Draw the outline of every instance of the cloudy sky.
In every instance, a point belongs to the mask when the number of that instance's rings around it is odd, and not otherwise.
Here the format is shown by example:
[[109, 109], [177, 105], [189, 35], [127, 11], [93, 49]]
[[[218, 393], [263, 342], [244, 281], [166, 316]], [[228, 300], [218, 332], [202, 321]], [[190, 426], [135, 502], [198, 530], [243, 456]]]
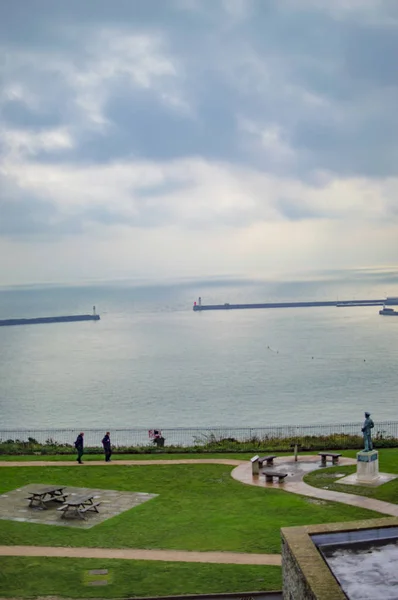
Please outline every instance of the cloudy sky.
[[398, 0], [56, 0], [2, 0], [0, 8], [0, 284], [131, 277], [155, 279], [218, 276], [268, 277], [311, 270], [369, 267], [398, 264]]

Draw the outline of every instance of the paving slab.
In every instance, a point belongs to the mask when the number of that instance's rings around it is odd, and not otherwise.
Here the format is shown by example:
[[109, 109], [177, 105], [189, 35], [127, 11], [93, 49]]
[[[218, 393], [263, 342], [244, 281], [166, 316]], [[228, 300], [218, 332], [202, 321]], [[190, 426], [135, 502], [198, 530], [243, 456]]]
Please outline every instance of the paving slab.
[[351, 485], [367, 487], [377, 487], [395, 479], [398, 477], [396, 474], [380, 473], [379, 474], [378, 478], [373, 481], [367, 482], [362, 481], [358, 481], [356, 472], [348, 476], [344, 476], [336, 481], [336, 483], [346, 485]]
[[71, 498], [85, 494], [93, 494], [95, 502], [101, 502], [98, 513], [91, 511], [85, 512], [86, 520], [73, 517], [62, 518], [62, 512], [56, 509], [63, 505], [58, 502], [49, 502], [47, 511], [40, 508], [30, 508], [26, 499], [28, 492], [44, 486], [33, 483], [0, 495], [0, 519], [22, 522], [88, 529], [112, 517], [122, 513], [158, 496], [143, 492], [125, 492], [114, 490], [65, 486], [65, 493]]

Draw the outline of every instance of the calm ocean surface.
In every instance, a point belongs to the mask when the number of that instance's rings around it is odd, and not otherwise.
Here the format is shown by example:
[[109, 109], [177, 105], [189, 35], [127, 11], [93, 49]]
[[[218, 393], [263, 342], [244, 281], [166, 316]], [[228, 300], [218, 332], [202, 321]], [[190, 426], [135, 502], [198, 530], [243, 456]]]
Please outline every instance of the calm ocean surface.
[[191, 304], [200, 294], [204, 303], [245, 302], [280, 300], [338, 299], [398, 296], [398, 280], [367, 279], [354, 281], [243, 284], [235, 283], [209, 283], [151, 287], [136, 287], [123, 283], [73, 287], [9, 289], [0, 291], [0, 318], [44, 316], [90, 312], [94, 303], [102, 317], [100, 322], [56, 324], [0, 328], [0, 428], [98, 428], [224, 426], [250, 426], [361, 421], [364, 410], [370, 410], [376, 420], [397, 420], [398, 319], [378, 316], [378, 307], [252, 310], [193, 313]]

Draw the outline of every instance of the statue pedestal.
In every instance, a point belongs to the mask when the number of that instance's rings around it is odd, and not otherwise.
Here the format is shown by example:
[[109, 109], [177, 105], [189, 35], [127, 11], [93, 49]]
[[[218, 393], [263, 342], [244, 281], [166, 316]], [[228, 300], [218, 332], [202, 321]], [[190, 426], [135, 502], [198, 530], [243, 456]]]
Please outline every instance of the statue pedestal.
[[378, 450], [365, 451], [363, 450], [357, 453], [357, 481], [359, 482], [368, 483], [373, 482], [379, 478]]

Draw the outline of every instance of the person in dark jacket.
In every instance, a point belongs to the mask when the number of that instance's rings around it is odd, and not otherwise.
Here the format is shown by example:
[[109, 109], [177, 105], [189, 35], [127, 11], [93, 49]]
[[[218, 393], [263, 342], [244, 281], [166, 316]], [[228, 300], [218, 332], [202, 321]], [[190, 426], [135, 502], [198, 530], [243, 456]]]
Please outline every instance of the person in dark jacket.
[[81, 432], [77, 437], [76, 441], [75, 442], [75, 447], [77, 451], [78, 455], [77, 457], [77, 461], [79, 464], [83, 464], [81, 459], [84, 452], [84, 439], [83, 441], [84, 436], [84, 432]]
[[104, 449], [105, 455], [105, 460], [106, 462], [110, 462], [111, 458], [110, 459], [112, 452], [111, 447], [110, 436], [110, 432], [107, 432], [102, 440], [102, 444]]
[[165, 440], [161, 433], [162, 432], [158, 430], [154, 430], [154, 435], [153, 442], [158, 448], [160, 447], [164, 447]]

